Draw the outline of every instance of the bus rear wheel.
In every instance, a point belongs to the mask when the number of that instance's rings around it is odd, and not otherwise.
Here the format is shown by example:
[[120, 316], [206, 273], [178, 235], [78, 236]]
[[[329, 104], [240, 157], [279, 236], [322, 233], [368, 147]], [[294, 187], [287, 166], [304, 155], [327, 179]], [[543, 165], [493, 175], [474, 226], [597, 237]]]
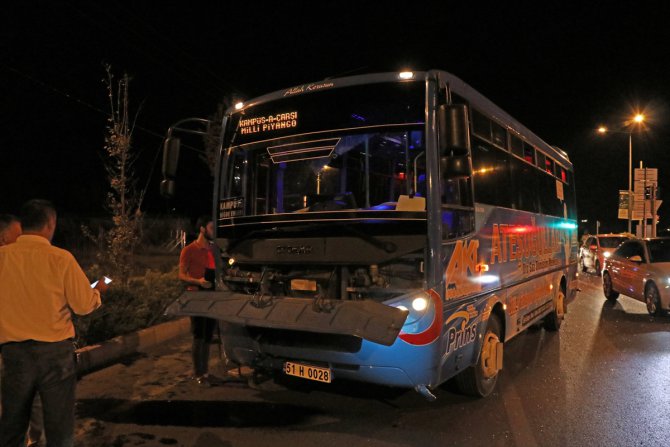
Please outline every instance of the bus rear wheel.
[[456, 376], [456, 382], [459, 390], [464, 394], [482, 397], [486, 397], [492, 392], [496, 385], [499, 373], [502, 368], [503, 344], [501, 340], [501, 324], [497, 316], [490, 315], [483, 339], [477, 363], [473, 366], [469, 367], [465, 370]]
[[544, 326], [546, 330], [551, 331], [558, 331], [560, 328], [565, 315], [565, 294], [562, 288], [558, 291], [554, 304], [554, 310], [544, 318]]

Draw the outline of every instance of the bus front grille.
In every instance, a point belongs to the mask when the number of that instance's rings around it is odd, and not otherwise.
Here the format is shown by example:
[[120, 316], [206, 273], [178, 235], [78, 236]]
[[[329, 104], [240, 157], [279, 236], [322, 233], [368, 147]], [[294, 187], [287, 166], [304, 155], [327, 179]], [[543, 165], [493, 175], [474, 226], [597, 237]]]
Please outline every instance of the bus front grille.
[[360, 351], [362, 343], [362, 339], [358, 337], [346, 335], [320, 333], [300, 331], [254, 327], [248, 327], [249, 335], [262, 345], [269, 345], [285, 347], [290, 347], [353, 353]]

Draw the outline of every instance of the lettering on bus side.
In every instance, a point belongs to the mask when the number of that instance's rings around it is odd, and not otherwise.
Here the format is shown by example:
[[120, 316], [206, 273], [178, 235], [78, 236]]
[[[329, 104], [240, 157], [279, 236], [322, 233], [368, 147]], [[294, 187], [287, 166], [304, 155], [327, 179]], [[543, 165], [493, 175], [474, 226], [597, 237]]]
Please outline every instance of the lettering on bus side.
[[529, 307], [533, 304], [544, 299], [549, 296], [551, 289], [545, 284], [543, 283], [531, 289], [521, 288], [509, 296], [508, 301], [508, 313], [512, 316], [518, 313], [519, 311]]
[[447, 353], [450, 353], [471, 343], [475, 340], [477, 333], [477, 323], [473, 323], [469, 325], [461, 328], [451, 327], [448, 330], [448, 336]]
[[553, 301], [549, 300], [543, 304], [527, 313], [523, 315], [523, 317], [516, 323], [525, 326], [539, 316], [546, 313], [548, 311], [553, 307]]
[[478, 323], [477, 319], [478, 313], [473, 305], [468, 305], [466, 309], [458, 311], [450, 316], [445, 323], [447, 336], [447, 344], [446, 355], [447, 355], [474, 342], [477, 336], [477, 327]]
[[568, 252], [569, 248], [565, 248], [565, 241], [570, 239], [569, 232], [563, 229], [535, 225], [534, 218], [530, 225], [492, 224], [490, 256], [490, 265], [501, 264], [509, 262], [516, 263], [518, 267], [525, 274], [533, 273], [544, 269], [553, 268], [561, 266], [565, 259], [559, 256], [563, 250], [564, 257], [569, 256]]
[[473, 239], [469, 241], [460, 240], [456, 242], [446, 270], [446, 291], [445, 296], [447, 300], [454, 299], [478, 292], [482, 290], [482, 284], [471, 280], [476, 274], [478, 259], [479, 240]]

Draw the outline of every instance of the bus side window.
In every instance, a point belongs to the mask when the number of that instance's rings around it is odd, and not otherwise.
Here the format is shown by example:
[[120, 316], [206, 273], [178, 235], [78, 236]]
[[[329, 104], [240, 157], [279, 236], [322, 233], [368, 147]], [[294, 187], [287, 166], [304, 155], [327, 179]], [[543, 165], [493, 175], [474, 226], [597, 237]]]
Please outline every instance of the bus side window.
[[473, 166], [473, 176], [475, 195], [475, 201], [501, 207], [512, 208], [513, 204], [510, 174], [510, 158], [513, 158], [509, 153], [494, 147], [474, 137], [472, 150]]
[[442, 179], [442, 203], [446, 205], [473, 206], [472, 205], [470, 181], [470, 177], [466, 177], [468, 178]]

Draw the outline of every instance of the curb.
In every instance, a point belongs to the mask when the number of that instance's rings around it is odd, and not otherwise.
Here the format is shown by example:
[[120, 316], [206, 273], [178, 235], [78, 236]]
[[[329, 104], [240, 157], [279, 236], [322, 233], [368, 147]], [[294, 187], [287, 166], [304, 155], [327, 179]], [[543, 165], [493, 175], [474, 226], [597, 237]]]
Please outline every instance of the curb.
[[129, 334], [116, 337], [100, 344], [87, 346], [76, 351], [78, 361], [77, 370], [80, 375], [102, 368], [116, 362], [120, 359], [146, 350], [166, 341], [188, 332], [190, 328], [190, 319], [186, 317], [163, 323]]

